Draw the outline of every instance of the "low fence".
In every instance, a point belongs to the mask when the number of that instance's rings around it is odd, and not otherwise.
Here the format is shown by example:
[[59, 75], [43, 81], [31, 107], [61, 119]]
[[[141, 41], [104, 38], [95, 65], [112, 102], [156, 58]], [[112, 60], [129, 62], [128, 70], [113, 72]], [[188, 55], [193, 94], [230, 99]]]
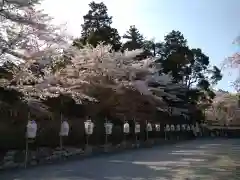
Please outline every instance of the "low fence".
[[[104, 126], [100, 129], [96, 129], [89, 134], [85, 133], [78, 140], [76, 135], [72, 134], [73, 139], [71, 141], [71, 133], [67, 136], [60, 136], [60, 134], [56, 134], [52, 138], [56, 139], [56, 144], [49, 146], [49, 142], [44, 146], [43, 142], [39, 143], [38, 137], [31, 139], [22, 138], [26, 143], [24, 148], [10, 148], [0, 153], [0, 169], [4, 169], [24, 167], [32, 166], [42, 164], [57, 162], [65, 160], [79, 159], [91, 156], [95, 156], [103, 154], [109, 154], [119, 152], [126, 150], [147, 147], [151, 147], [155, 145], [161, 145], [177, 143], [179, 142], [196, 138], [217, 136], [231, 138], [235, 138], [240, 137], [240, 127], [207, 126], [201, 129], [197, 132], [193, 129], [181, 129], [167, 130], [165, 126], [160, 126], [163, 128], [157, 129], [156, 127], [148, 129], [147, 123], [137, 133], [133, 126], [129, 126], [130, 129], [126, 130], [122, 129], [123, 126], [119, 126], [115, 125], [111, 132], [112, 133], [105, 131]], [[50, 139], [44, 139], [47, 141]]]
[[202, 129], [204, 137], [205, 136], [216, 136], [232, 138], [239, 138], [240, 136], [240, 126], [227, 126], [213, 125], [210, 125], [206, 126], [206, 127]]
[[8, 150], [4, 155], [0, 161], [0, 169], [3, 170], [17, 168], [21, 168], [39, 165], [64, 161], [69, 160], [79, 160], [83, 158], [115, 153], [122, 152], [125, 150], [128, 150], [142, 148], [149, 148], [158, 145], [162, 145], [160, 146], [172, 144], [187, 140], [194, 139], [195, 137], [193, 132], [189, 131], [190, 132], [182, 132], [174, 133], [170, 132], [164, 133], [165, 135], [159, 137], [152, 135], [147, 139], [142, 138], [132, 139], [126, 139], [118, 144], [116, 143], [114, 144], [109, 141], [108, 144], [98, 145], [85, 144], [85, 147], [76, 147], [66, 146], [53, 148], [47, 147], [37, 147], [34, 141], [28, 143], [28, 151], [24, 150]]

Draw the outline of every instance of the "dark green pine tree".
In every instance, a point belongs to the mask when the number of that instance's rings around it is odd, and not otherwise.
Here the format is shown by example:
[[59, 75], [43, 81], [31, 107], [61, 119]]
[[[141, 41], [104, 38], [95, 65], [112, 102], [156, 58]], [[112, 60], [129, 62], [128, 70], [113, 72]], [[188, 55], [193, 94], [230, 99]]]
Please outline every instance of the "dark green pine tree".
[[[187, 41], [184, 37], [182, 33], [178, 31], [172, 31], [165, 37], [164, 41], [160, 47], [157, 52], [160, 56], [158, 61], [161, 65], [162, 69], [160, 73], [171, 73], [176, 82], [180, 82], [184, 84], [188, 87], [190, 96], [189, 98], [196, 102], [200, 98], [206, 98], [205, 95], [208, 94], [208, 96], [211, 100], [213, 92], [212, 92], [210, 87], [218, 82], [222, 77], [220, 69], [215, 66], [212, 67], [210, 64], [209, 57], [203, 53], [201, 49], [197, 48], [196, 49], [192, 49], [187, 46]], [[202, 91], [206, 92], [204, 95], [198, 91]]]
[[161, 52], [159, 51], [162, 47], [164, 45], [160, 42], [156, 42], [153, 40], [145, 40], [143, 44], [143, 48], [145, 52], [145, 54], [147, 54], [149, 56], [156, 57], [154, 56], [159, 56], [162, 54], [158, 54]]
[[129, 30], [124, 34], [123, 38], [128, 40], [124, 43], [123, 48], [124, 50], [127, 49], [130, 51], [133, 50], [143, 48], [144, 40], [143, 36], [135, 26], [136, 25], [131, 25], [133, 26], [130, 26]]
[[83, 22], [82, 27], [81, 37], [73, 42], [73, 45], [81, 48], [83, 45], [90, 44], [94, 46], [95, 48], [101, 41], [105, 44], [110, 44], [115, 51], [117, 51], [121, 48], [121, 44], [120, 40], [121, 38], [118, 33], [117, 29], [111, 27], [112, 21], [112, 17], [108, 15], [107, 11], [108, 11], [107, 7], [106, 6], [103, 2], [99, 3], [91, 2], [89, 5], [90, 9], [87, 14], [83, 16], [84, 20], [84, 24]]

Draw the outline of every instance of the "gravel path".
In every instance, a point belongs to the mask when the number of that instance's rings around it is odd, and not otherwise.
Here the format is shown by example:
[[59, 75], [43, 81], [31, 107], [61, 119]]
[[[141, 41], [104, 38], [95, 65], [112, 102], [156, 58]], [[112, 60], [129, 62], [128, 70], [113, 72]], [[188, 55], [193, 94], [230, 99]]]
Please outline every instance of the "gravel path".
[[190, 141], [176, 145], [172, 145], [147, 149], [132, 151], [115, 155], [95, 158], [92, 158], [79, 161], [63, 163], [56, 165], [50, 165], [32, 168], [24, 170], [11, 171], [0, 174], [0, 180], [187, 180], [185, 179], [194, 180], [240, 180], [240, 139], [217, 139], [213, 140], [196, 140]]

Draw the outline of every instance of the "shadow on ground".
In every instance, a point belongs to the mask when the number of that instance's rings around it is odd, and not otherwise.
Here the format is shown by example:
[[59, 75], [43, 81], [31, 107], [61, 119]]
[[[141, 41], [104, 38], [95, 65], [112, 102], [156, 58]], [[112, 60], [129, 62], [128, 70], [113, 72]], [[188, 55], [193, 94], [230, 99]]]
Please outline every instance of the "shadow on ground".
[[178, 145], [139, 150], [111, 156], [88, 159], [74, 162], [69, 162], [65, 164], [53, 165], [42, 167], [38, 167], [25, 170], [19, 170], [13, 173], [7, 172], [0, 175], [0, 179], [7, 180], [90, 180], [169, 180], [184, 180], [189, 179], [193, 180], [197, 179], [204, 180], [215, 180], [222, 179], [235, 180], [240, 179], [240, 140], [227, 140], [218, 139], [214, 140], [196, 140]]

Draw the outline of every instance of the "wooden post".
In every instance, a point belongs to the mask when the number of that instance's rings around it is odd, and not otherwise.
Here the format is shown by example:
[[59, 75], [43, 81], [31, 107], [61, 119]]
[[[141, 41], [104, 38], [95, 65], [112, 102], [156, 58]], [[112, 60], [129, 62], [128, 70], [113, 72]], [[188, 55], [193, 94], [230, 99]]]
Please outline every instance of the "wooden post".
[[[25, 146], [25, 162], [24, 165], [26, 169], [27, 166], [28, 156], [29, 146], [28, 145], [29, 141], [28, 143], [27, 130], [25, 136], [26, 140], [25, 143], [26, 141]], [[28, 112], [28, 122], [30, 119], [30, 112]], [[12, 114], [12, 111], [11, 112]]]
[[108, 129], [106, 127], [108, 126], [106, 126], [108, 122], [107, 123], [107, 119], [105, 119], [105, 145], [109, 144], [108, 143], [108, 135], [106, 130]]
[[134, 127], [135, 139], [136, 147], [138, 142], [138, 137], [136, 131], [135, 132], [136, 128], [136, 122], [135, 117], [133, 121], [134, 121]]
[[86, 148], [88, 148], [89, 142], [89, 135], [87, 133], [86, 138]]
[[146, 119], [145, 124], [146, 122], [146, 129], [145, 127], [146, 133], [146, 141], [148, 141], [148, 121]]
[[[60, 132], [59, 136], [60, 140], [59, 138], [60, 142], [60, 150], [64, 149], [63, 148], [63, 145], [61, 133], [62, 132]], [[63, 123], [62, 116], [62, 112], [60, 115], [60, 124], [61, 122], [60, 126], [60, 130], [61, 131], [62, 121]]]
[[27, 167], [28, 155], [28, 138], [26, 138], [25, 152], [25, 169]]

